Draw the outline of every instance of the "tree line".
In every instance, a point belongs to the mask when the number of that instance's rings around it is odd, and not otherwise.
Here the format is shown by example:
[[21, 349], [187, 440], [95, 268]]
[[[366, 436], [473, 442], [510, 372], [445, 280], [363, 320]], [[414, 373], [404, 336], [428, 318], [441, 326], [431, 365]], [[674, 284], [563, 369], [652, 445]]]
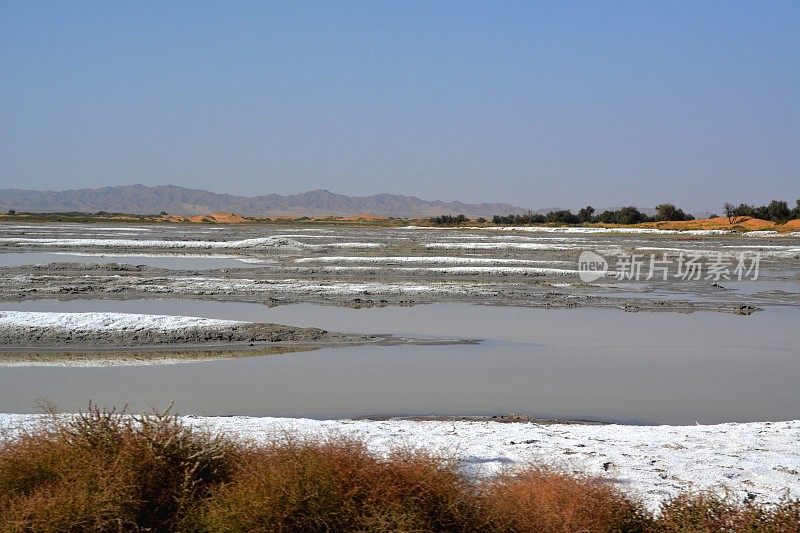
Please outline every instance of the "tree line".
[[800, 219], [800, 199], [798, 199], [794, 208], [790, 209], [786, 201], [773, 200], [767, 205], [759, 206], [755, 206], [743, 203], [736, 206], [730, 203], [724, 203], [724, 212], [730, 223], [734, 223], [745, 217], [757, 218], [771, 221], [777, 223], [784, 223], [793, 219]]
[[593, 223], [620, 224], [635, 224], [644, 222], [665, 221], [679, 221], [694, 220], [693, 216], [672, 204], [667, 203], [656, 206], [656, 214], [651, 216], [644, 213], [634, 206], [628, 206], [617, 209], [606, 210], [598, 214], [593, 206], [587, 206], [574, 213], [569, 210], [557, 210], [542, 214], [530, 212], [524, 215], [495, 216], [492, 221], [497, 224], [517, 225], [532, 223], [547, 223], [570, 224]]
[[[524, 214], [496, 215], [492, 218], [492, 223], [500, 225], [522, 225], [552, 223], [557, 224], [581, 224], [588, 223], [621, 224], [625, 225], [649, 222], [676, 221], [690, 221], [696, 218], [670, 203], [656, 205], [655, 214], [649, 215], [632, 206], [623, 207], [619, 209], [606, 210], [598, 214], [593, 206], [587, 206], [574, 213], [570, 210], [555, 210], [544, 214], [530, 211]], [[787, 202], [775, 200], [764, 206], [755, 206], [747, 204], [734, 205], [728, 202], [724, 206], [724, 212], [730, 223], [734, 223], [745, 217], [752, 217], [779, 223], [784, 223], [793, 219], [800, 219], [800, 198], [793, 209], [789, 207]], [[472, 221], [463, 214], [457, 215], [441, 215], [428, 219], [433, 225], [444, 226], [453, 226]], [[480, 217], [475, 222], [486, 223], [487, 219]], [[709, 218], [714, 218], [718, 215], [713, 215]]]
[[[632, 206], [625, 207], [615, 210], [606, 210], [599, 214], [595, 214], [596, 210], [591, 206], [587, 206], [574, 213], [569, 210], [557, 210], [543, 214], [530, 211], [524, 214], [496, 215], [491, 219], [494, 224], [505, 225], [518, 225], [552, 223], [559, 224], [578, 224], [595, 222], [613, 224], [632, 224], [655, 221], [671, 221], [694, 220], [693, 216], [686, 213], [672, 204], [661, 204], [656, 207], [656, 215], [650, 216]], [[450, 215], [443, 215], [429, 218], [430, 222], [435, 225], [457, 225], [471, 220], [464, 215], [460, 214], [456, 216]], [[484, 223], [487, 219], [479, 218], [477, 222]]]

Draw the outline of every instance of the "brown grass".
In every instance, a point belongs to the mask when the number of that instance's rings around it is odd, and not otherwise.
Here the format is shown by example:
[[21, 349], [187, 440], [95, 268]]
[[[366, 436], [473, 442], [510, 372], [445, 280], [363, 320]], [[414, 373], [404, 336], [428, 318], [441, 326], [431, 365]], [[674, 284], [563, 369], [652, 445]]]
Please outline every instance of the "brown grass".
[[652, 525], [651, 519], [642, 506], [625, 497], [622, 493], [608, 483], [595, 479], [577, 477], [534, 467], [523, 472], [499, 477], [486, 483], [486, 494], [488, 505], [501, 519], [502, 529], [508, 531], [572, 532], [647, 531]]
[[483, 531], [492, 529], [479, 497], [456, 471], [454, 466], [424, 454], [406, 453], [380, 458], [368, 453], [362, 443], [342, 439], [319, 443], [287, 441], [249, 450], [241, 467], [230, 482], [215, 492], [207, 501], [200, 519], [203, 530], [216, 532], [231, 531]]
[[183, 518], [191, 513], [199, 498], [206, 496], [209, 487], [227, 478], [239, 456], [235, 445], [223, 439], [190, 429], [168, 414], [155, 414], [133, 418], [102, 412], [93, 408], [88, 413], [67, 421], [53, 419], [51, 426], [26, 434], [0, 447], [0, 531], [34, 531], [39, 532], [140, 530], [149, 528], [174, 529]]
[[750, 503], [736, 503], [710, 495], [683, 495], [665, 504], [659, 517], [654, 517], [616, 488], [604, 482], [534, 467], [475, 483], [460, 475], [455, 463], [420, 452], [402, 451], [383, 457], [370, 454], [362, 442], [340, 438], [313, 441], [285, 438], [264, 445], [240, 444], [183, 426], [175, 416], [157, 413], [135, 417], [92, 410], [76, 419], [53, 418], [49, 424], [0, 444], [0, 532], [92, 532], [133, 531], [228, 532], [274, 531], [291, 532], [342, 531], [545, 532], [753, 532], [800, 532], [800, 501], [767, 508]]
[[684, 494], [664, 504], [655, 531], [664, 533], [705, 532], [732, 532], [795, 533], [800, 531], [800, 501], [789, 501], [777, 506], [768, 508], [750, 503], [739, 503], [710, 494]]

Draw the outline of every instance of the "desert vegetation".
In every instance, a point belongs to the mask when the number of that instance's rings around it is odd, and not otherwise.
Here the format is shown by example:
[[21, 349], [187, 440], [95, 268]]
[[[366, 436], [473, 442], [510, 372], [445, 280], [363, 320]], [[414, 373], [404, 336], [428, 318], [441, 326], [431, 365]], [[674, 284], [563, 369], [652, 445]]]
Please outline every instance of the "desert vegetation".
[[470, 221], [464, 214], [454, 215], [445, 214], [429, 218], [430, 222], [435, 225], [446, 226], [453, 226]]
[[452, 461], [411, 450], [401, 450], [384, 457], [371, 454], [362, 442], [340, 438], [304, 440], [281, 434], [268, 443], [244, 443], [188, 427], [173, 415], [156, 413], [134, 417], [93, 408], [78, 417], [52, 417], [42, 426], [6, 438], [0, 446], [0, 532], [47, 532], [176, 531], [195, 532], [308, 531], [410, 531], [569, 532], [644, 531], [648, 532], [739, 531], [791, 532], [800, 530], [800, 502], [788, 502], [767, 508], [749, 502], [739, 503], [704, 494], [684, 495], [665, 503], [658, 516], [647, 512], [642, 506], [605, 481], [578, 477], [535, 467], [476, 482], [464, 477]]
[[[670, 203], [663, 203], [656, 206], [654, 214], [649, 215], [632, 206], [608, 210], [596, 214], [595, 208], [587, 206], [579, 210], [577, 214], [569, 210], [556, 210], [544, 214], [533, 212], [522, 215], [496, 215], [493, 219], [494, 223], [500, 225], [521, 225], [551, 223], [558, 224], [579, 224], [592, 223], [629, 225], [651, 222], [692, 221], [695, 217]], [[734, 205], [729, 203], [724, 204], [724, 212], [730, 223], [734, 224], [746, 218], [755, 218], [782, 224], [790, 220], [800, 219], [800, 198], [793, 209], [789, 207], [788, 202], [775, 200], [764, 206], [755, 206], [747, 204]]]
[[[677, 221], [685, 221], [694, 220], [693, 216], [686, 213], [681, 209], [672, 204], [666, 203], [656, 206], [654, 215], [650, 216], [631, 206], [613, 210], [606, 210], [595, 216], [596, 209], [591, 206], [587, 206], [579, 210], [577, 214], [569, 210], [554, 210], [543, 214], [531, 211], [524, 214], [495, 215], [491, 221], [497, 225], [512, 225], [547, 224], [570, 225], [589, 223], [618, 224], [636, 224], [646, 222]], [[444, 214], [429, 219], [430, 223], [437, 226], [457, 226], [471, 221], [464, 214], [455, 215]]]
[[755, 206], [743, 203], [736, 206], [730, 203], [724, 203], [724, 212], [726, 216], [732, 224], [745, 217], [756, 218], [771, 221], [777, 223], [784, 223], [793, 219], [800, 219], [800, 199], [797, 199], [796, 205], [793, 209], [789, 208], [788, 202], [775, 200], [771, 201], [768, 205], [760, 206]]
[[520, 215], [495, 215], [492, 220], [493, 224], [504, 225], [516, 225], [539, 224], [543, 223], [547, 220], [544, 215], [530, 211], [528, 213]]
[[548, 223], [559, 224], [576, 224], [591, 223], [614, 224], [636, 224], [646, 222], [669, 221], [680, 221], [693, 220], [694, 218], [672, 204], [665, 203], [657, 206], [655, 215], [650, 216], [642, 212], [637, 207], [629, 206], [612, 210], [606, 210], [596, 215], [595, 207], [587, 206], [579, 210], [577, 214], [569, 210], [561, 210], [551, 211], [545, 214], [530, 212], [524, 215], [494, 216], [493, 223], [503, 225], [519, 225]]
[[[140, 223], [206, 223], [299, 224], [303, 223], [393, 226], [401, 225], [413, 221], [425, 223], [435, 226], [458, 226], [468, 224], [483, 224], [490, 222], [496, 225], [515, 226], [538, 224], [572, 225], [581, 224], [613, 224], [628, 225], [645, 223], [691, 221], [696, 218], [672, 203], [661, 203], [647, 214], [633, 205], [599, 212], [592, 206], [582, 208], [576, 213], [570, 210], [553, 210], [545, 213], [532, 211], [522, 214], [494, 215], [490, 221], [483, 217], [472, 219], [463, 214], [443, 214], [423, 219], [396, 217], [379, 217], [368, 215], [357, 217], [328, 216], [322, 217], [303, 216], [271, 218], [220, 214], [185, 216], [168, 215], [164, 210], [158, 215], [141, 215], [101, 211], [94, 213], [74, 212], [43, 213], [19, 211], [12, 209], [1, 215], [1, 219], [34, 222], [62, 222], [85, 223], [99, 222]], [[750, 218], [765, 220], [778, 224], [800, 218], [800, 198], [792, 208], [787, 201], [772, 200], [768, 205], [758, 206], [742, 203], [737, 206], [730, 203], [723, 204], [723, 212], [731, 225]]]

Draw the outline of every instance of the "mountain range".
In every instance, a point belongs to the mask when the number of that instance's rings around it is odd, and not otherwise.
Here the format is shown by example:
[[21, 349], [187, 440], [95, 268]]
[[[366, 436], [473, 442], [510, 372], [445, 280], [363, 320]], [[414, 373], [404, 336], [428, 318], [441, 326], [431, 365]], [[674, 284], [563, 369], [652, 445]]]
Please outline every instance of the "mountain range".
[[496, 214], [525, 214], [526, 209], [503, 203], [488, 203], [470, 204], [459, 202], [427, 201], [411, 196], [384, 194], [360, 197], [353, 197], [320, 190], [291, 195], [273, 194], [249, 197], [186, 188], [172, 185], [149, 186], [137, 185], [61, 191], [45, 191], [14, 189], [0, 189], [0, 211], [14, 210], [18, 212], [78, 212], [95, 213], [99, 211], [136, 214], [200, 214], [224, 212], [256, 217], [350, 215], [369, 214], [390, 217], [413, 218], [462, 213], [471, 218], [492, 216]]

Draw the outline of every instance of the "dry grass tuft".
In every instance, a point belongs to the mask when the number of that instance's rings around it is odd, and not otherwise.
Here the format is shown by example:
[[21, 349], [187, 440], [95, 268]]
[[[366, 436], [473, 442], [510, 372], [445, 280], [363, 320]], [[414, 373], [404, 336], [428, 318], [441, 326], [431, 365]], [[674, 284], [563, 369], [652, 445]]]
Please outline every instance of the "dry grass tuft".
[[655, 531], [662, 533], [708, 532], [724, 532], [737, 533], [752, 532], [775, 533], [800, 533], [800, 501], [788, 501], [776, 506], [770, 507], [759, 506], [752, 503], [739, 503], [711, 494], [683, 494], [664, 504]]
[[368, 453], [363, 443], [345, 439], [337, 439], [319, 443], [291, 441], [273, 444], [249, 450], [238, 472], [208, 499], [201, 517], [202, 529], [215, 532], [232, 531], [485, 531], [494, 529], [475, 490], [458, 474], [454, 466], [425, 454], [406, 452], [380, 458]]
[[48, 425], [0, 443], [0, 532], [117, 532], [121, 531], [210, 532], [422, 531], [511, 533], [618, 532], [686, 533], [691, 532], [800, 532], [800, 502], [792, 501], [773, 507], [735, 503], [707, 494], [683, 495], [664, 504], [661, 515], [655, 518], [607, 482], [535, 468], [474, 483], [460, 475], [454, 463], [423, 453], [402, 450], [383, 458], [369, 453], [363, 443], [345, 438], [312, 441], [287, 438], [264, 445], [240, 444], [184, 426], [174, 415], [157, 413], [134, 417], [92, 409], [77, 418], [53, 418]]
[[196, 431], [180, 423], [174, 415], [156, 413], [136, 417], [104, 412], [92, 407], [87, 413], [65, 420], [54, 418], [48, 428], [25, 434], [0, 448], [0, 531], [34, 531], [38, 532], [139, 530], [149, 528], [172, 529], [191, 512], [198, 499], [205, 496], [212, 485], [227, 479], [238, 456], [234, 445], [226, 440]]
[[626, 532], [647, 531], [652, 525], [652, 519], [641, 505], [632, 501], [611, 485], [600, 480], [576, 477], [540, 468], [534, 467], [521, 472], [502, 476], [486, 482], [484, 490], [488, 505], [499, 518], [505, 531], [556, 533], [622, 531]]

